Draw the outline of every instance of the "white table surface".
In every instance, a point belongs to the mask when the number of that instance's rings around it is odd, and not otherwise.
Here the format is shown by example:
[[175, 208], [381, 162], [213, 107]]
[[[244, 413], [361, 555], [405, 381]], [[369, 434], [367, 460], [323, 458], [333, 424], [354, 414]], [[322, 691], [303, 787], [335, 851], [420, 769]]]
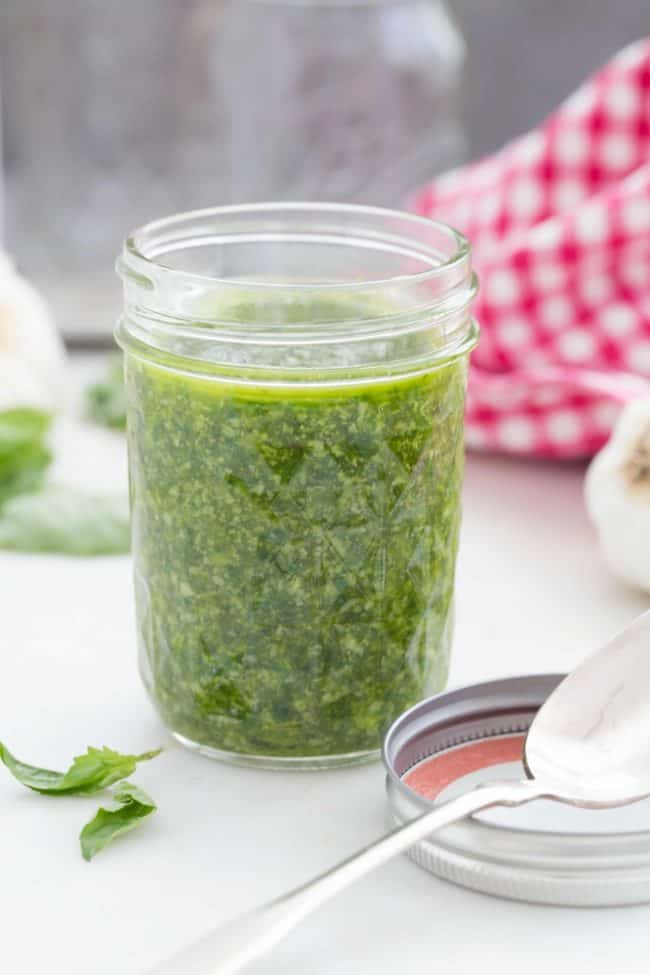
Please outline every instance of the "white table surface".
[[[91, 743], [136, 752], [165, 744], [163, 756], [140, 769], [135, 778], [159, 800], [159, 814], [87, 865], [79, 854], [77, 834], [98, 804], [94, 799], [47, 799], [27, 792], [0, 768], [0, 971], [17, 975], [49, 973], [72, 975], [134, 975], [210, 927], [306, 879], [382, 833], [386, 814], [381, 766], [327, 773], [289, 774], [229, 768], [188, 753], [170, 742], [137, 677], [129, 559], [83, 560], [1, 554], [0, 559], [0, 738], [23, 760], [58, 768]], [[454, 684], [528, 671], [568, 669], [590, 648], [647, 606], [648, 600], [621, 587], [603, 566], [582, 504], [582, 468], [473, 457], [468, 462], [462, 547], [458, 581], [458, 621], [452, 677]], [[483, 972], [584, 971], [592, 975], [648, 971], [650, 952], [650, 907], [584, 911], [525, 905], [476, 894], [437, 880], [402, 857], [363, 881], [303, 924], [271, 957], [249, 970], [260, 975]], [[124, 483], [125, 465], [122, 437], [66, 424], [59, 433], [59, 476], [83, 483], [116, 487]]]

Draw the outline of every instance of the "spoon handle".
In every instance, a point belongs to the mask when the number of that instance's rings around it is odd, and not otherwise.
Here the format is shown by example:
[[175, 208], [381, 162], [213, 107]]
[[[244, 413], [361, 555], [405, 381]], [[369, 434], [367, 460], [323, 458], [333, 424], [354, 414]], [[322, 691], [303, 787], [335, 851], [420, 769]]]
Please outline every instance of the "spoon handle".
[[438, 829], [478, 811], [497, 805], [515, 806], [524, 804], [543, 795], [534, 780], [510, 783], [499, 783], [479, 788], [433, 810], [388, 834], [307, 884], [240, 918], [216, 929], [204, 938], [153, 969], [147, 975], [233, 975], [274, 947], [308, 914], [372, 870], [382, 865]]

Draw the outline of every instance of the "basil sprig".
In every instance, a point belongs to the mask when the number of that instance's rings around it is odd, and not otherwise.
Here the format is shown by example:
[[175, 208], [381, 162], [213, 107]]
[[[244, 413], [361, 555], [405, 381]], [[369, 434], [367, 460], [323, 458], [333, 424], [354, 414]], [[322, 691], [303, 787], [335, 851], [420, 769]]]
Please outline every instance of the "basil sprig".
[[29, 789], [47, 796], [71, 796], [88, 797], [104, 791], [117, 783], [122, 783], [111, 793], [115, 806], [109, 809], [100, 807], [93, 819], [83, 827], [80, 837], [82, 856], [89, 861], [115, 839], [135, 828], [157, 809], [155, 802], [134, 783], [123, 781], [133, 773], [140, 762], [149, 761], [160, 754], [161, 749], [137, 755], [125, 755], [106, 747], [100, 749], [89, 747], [86, 753], [75, 758], [65, 773], [34, 766], [18, 760], [5, 745], [0, 742], [0, 758], [16, 780]]

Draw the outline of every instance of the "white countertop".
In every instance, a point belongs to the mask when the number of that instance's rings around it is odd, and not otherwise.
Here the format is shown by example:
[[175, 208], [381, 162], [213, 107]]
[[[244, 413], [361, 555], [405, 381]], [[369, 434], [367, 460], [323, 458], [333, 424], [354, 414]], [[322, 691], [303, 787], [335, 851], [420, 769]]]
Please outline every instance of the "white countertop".
[[[137, 832], [115, 844], [89, 865], [80, 858], [77, 835], [98, 804], [96, 799], [48, 799], [27, 792], [0, 767], [0, 969], [8, 974], [135, 975], [215, 924], [304, 881], [382, 833], [386, 811], [381, 765], [329, 773], [289, 774], [229, 768], [188, 753], [171, 743], [148, 701], [137, 674], [129, 559], [83, 560], [1, 554], [0, 559], [1, 626], [0, 737], [22, 760], [58, 768], [92, 743], [134, 753], [165, 744], [163, 756], [139, 769], [136, 780], [158, 800], [159, 812]], [[564, 670], [646, 606], [648, 600], [621, 587], [603, 567], [581, 500], [583, 469], [472, 456], [468, 462], [462, 549], [458, 582], [458, 622], [452, 676], [454, 685], [519, 672]], [[586, 910], [539, 907], [493, 899], [438, 881], [403, 857], [378, 871], [311, 918], [266, 960], [249, 970], [258, 975], [350, 975], [397, 972], [413, 975], [454, 972], [585, 971], [593, 975], [647, 971], [650, 954], [650, 907]], [[94, 484], [124, 484], [125, 466], [121, 436], [64, 426], [59, 437], [62, 475]]]

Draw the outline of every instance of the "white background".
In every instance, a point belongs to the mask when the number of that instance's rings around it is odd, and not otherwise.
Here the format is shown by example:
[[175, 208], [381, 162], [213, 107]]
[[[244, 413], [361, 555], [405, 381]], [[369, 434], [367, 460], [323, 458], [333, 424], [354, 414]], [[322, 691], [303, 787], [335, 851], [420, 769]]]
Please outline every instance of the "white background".
[[[47, 799], [27, 792], [0, 768], [0, 971], [13, 975], [60, 972], [69, 975], [134, 975], [214, 925], [309, 878], [383, 832], [385, 805], [382, 767], [313, 774], [285, 774], [228, 768], [185, 752], [171, 743], [142, 690], [136, 670], [129, 559], [82, 560], [0, 555], [0, 738], [23, 760], [59, 769], [91, 743], [134, 753], [165, 744], [163, 756], [139, 770], [135, 779], [158, 799], [160, 813], [88, 865], [81, 859], [76, 835], [97, 806], [97, 800]], [[452, 678], [454, 684], [523, 672], [564, 670], [648, 605], [648, 600], [619, 586], [603, 566], [582, 503], [582, 468], [473, 457], [468, 462], [462, 553], [458, 581], [458, 621]], [[650, 955], [650, 907], [576, 911], [506, 902], [450, 886], [401, 859], [384, 867], [309, 920], [266, 961], [250, 969], [259, 975], [485, 972], [647, 972]], [[96, 485], [123, 486], [126, 473], [122, 437], [65, 427], [59, 434], [60, 476]]]

